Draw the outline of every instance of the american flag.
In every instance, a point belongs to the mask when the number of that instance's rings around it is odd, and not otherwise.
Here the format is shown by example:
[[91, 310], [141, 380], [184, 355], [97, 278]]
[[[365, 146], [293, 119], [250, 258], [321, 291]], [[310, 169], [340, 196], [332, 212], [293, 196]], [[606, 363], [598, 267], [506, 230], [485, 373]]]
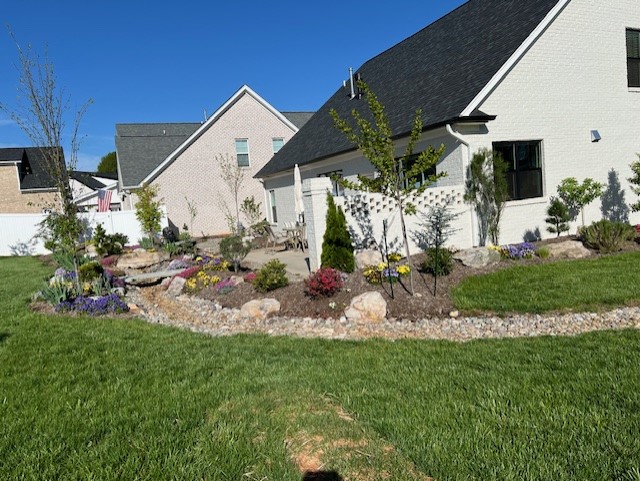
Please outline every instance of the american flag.
[[102, 190], [102, 189], [98, 191], [98, 212], [106, 212], [110, 210], [111, 199], [112, 195], [112, 191], [108, 190]]

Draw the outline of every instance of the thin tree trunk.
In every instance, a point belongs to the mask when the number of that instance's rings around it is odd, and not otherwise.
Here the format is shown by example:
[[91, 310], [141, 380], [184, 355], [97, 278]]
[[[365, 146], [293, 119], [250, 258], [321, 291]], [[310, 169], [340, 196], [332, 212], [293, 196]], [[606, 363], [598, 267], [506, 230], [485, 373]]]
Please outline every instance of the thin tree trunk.
[[402, 200], [399, 197], [397, 200], [399, 208], [401, 225], [402, 232], [405, 249], [405, 254], [407, 259], [407, 263], [410, 268], [409, 274], [410, 282], [410, 290], [412, 297], [414, 294], [413, 267], [411, 261], [409, 247], [404, 217]]

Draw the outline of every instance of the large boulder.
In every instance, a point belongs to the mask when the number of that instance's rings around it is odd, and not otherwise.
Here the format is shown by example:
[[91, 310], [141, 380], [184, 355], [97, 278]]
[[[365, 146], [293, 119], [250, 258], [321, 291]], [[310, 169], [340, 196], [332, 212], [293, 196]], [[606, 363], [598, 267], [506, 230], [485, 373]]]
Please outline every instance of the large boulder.
[[280, 303], [275, 299], [265, 298], [267, 299], [258, 299], [247, 302], [241, 307], [240, 312], [241, 317], [251, 319], [264, 320], [271, 314], [277, 314], [280, 310]]
[[453, 258], [460, 261], [463, 265], [474, 268], [478, 268], [485, 267], [492, 264], [498, 263], [501, 259], [500, 253], [487, 247], [477, 247], [469, 249], [463, 250], [454, 253]]
[[370, 265], [376, 265], [382, 262], [382, 255], [379, 250], [370, 249], [368, 250], [364, 250], [359, 252], [355, 255], [356, 265], [359, 269], [363, 268]]
[[345, 311], [345, 316], [349, 321], [360, 322], [368, 322], [379, 323], [386, 317], [387, 309], [387, 304], [382, 295], [378, 292], [374, 291], [370, 291], [362, 294], [352, 299], [350, 305]]
[[169, 253], [162, 251], [147, 251], [142, 249], [138, 249], [134, 251], [120, 256], [117, 262], [117, 267], [126, 270], [141, 270], [158, 264], [169, 259], [170, 257]]
[[177, 277], [173, 277], [165, 293], [166, 296], [171, 297], [176, 297], [180, 295], [183, 291], [186, 283], [186, 279], [181, 277], [175, 276]]
[[587, 257], [591, 255], [591, 252], [579, 241], [569, 240], [548, 244], [544, 247], [548, 248], [550, 258], [563, 259], [577, 259]]

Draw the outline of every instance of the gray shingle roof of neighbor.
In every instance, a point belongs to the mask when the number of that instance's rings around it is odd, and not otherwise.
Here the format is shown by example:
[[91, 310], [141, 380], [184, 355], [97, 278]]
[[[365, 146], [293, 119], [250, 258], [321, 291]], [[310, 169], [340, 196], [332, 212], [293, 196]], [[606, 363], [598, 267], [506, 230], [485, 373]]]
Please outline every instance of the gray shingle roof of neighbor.
[[312, 116], [315, 112], [281, 112], [287, 119], [299, 129], [303, 127], [308, 121]]
[[136, 187], [178, 147], [201, 126], [201, 123], [146, 123], [144, 124], [116, 124], [116, 145], [117, 159], [121, 175], [122, 187]]
[[[411, 130], [416, 110], [421, 108], [423, 125], [426, 130], [460, 119], [460, 115], [560, 0], [470, 0], [415, 34], [366, 62], [357, 71], [382, 103], [388, 116], [394, 137], [405, 137]], [[343, 119], [351, 119], [351, 111], [355, 109], [370, 118], [365, 98], [350, 100], [346, 89], [341, 86], [299, 131], [254, 177], [264, 177], [294, 168], [294, 164], [304, 165], [344, 152], [356, 149], [335, 126], [329, 112], [334, 108]], [[493, 118], [481, 112], [474, 112], [478, 118], [489, 120]]]
[[4, 148], [0, 149], [0, 161], [19, 162], [18, 171], [21, 190], [42, 190], [40, 189], [52, 190], [56, 190], [56, 184], [48, 172], [46, 164], [47, 159], [44, 157], [59, 148], [58, 157], [64, 164], [64, 153], [61, 147], [19, 147], [17, 148]]

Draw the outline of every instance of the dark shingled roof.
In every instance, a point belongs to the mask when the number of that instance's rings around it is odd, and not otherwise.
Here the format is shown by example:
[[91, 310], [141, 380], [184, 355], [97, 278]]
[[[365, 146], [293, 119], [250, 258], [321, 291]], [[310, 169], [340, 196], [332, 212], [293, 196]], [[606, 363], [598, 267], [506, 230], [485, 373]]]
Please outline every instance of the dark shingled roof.
[[94, 190], [98, 190], [103, 188], [107, 185], [103, 183], [94, 178], [95, 176], [99, 177], [108, 178], [112, 178], [113, 180], [117, 180], [117, 175], [90, 172], [82, 171], [71, 171], [71, 177], [77, 181], [81, 183]]
[[[422, 120], [425, 129], [441, 126], [450, 121], [458, 120], [462, 112], [541, 22], [559, 0], [471, 0], [422, 30], [368, 61], [357, 71], [382, 103], [389, 118], [394, 137], [406, 136], [410, 132], [416, 109], [422, 109]], [[341, 87], [337, 91], [281, 150], [255, 176], [263, 177], [293, 168], [296, 162], [302, 166], [355, 148], [334, 126], [328, 111], [335, 109], [342, 118], [351, 118], [350, 111], [355, 108], [367, 117], [368, 109], [364, 98], [350, 100], [345, 89]], [[477, 112], [479, 118], [489, 120], [490, 116]]]
[[315, 112], [281, 112], [287, 119], [299, 129], [303, 127], [312, 116]]
[[124, 187], [136, 187], [178, 147], [202, 125], [198, 123], [158, 123], [150, 124], [116, 124], [116, 144], [117, 158], [121, 176], [121, 182]]
[[61, 147], [56, 148], [50, 147], [20, 147], [16, 148], [0, 148], [0, 162], [6, 161], [11, 162], [19, 162], [18, 169], [21, 190], [49, 189], [53, 190], [57, 189], [55, 183], [47, 171], [45, 156], [58, 149], [59, 158], [64, 164], [64, 153]]

